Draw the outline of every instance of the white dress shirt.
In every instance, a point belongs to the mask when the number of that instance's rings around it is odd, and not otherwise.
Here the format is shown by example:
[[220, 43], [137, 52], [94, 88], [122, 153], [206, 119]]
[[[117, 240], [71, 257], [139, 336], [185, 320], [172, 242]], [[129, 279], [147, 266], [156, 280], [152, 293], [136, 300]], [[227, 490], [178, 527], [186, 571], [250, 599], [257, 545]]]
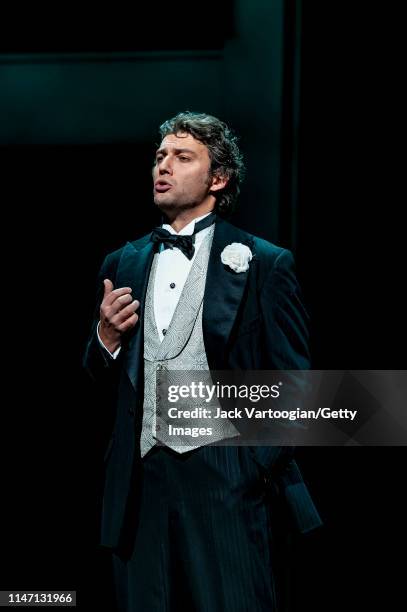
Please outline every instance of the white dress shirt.
[[[190, 261], [178, 247], [169, 248], [165, 249], [163, 244], [160, 245], [154, 287], [154, 315], [160, 339], [161, 342], [169, 326], [187, 278], [199, 249], [204, 239], [210, 231], [210, 226], [198, 232], [195, 236], [195, 248], [193, 257]], [[163, 224], [162, 228], [168, 230], [171, 234], [186, 235], [192, 235], [195, 227], [195, 223], [209, 215], [208, 213], [194, 219], [177, 233], [169, 224]], [[115, 359], [119, 353], [120, 346], [115, 352], [109, 354]], [[98, 328], [97, 330], [98, 338], [103, 347], [107, 350], [100, 338]], [[138, 300], [138, 295], [133, 297]]]

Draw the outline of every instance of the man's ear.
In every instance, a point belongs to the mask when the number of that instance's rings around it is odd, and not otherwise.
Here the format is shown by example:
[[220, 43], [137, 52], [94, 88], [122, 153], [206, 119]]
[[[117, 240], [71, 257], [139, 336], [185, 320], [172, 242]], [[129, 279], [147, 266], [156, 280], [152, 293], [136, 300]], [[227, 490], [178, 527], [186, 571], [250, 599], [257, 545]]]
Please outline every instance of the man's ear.
[[229, 180], [227, 176], [222, 175], [214, 174], [211, 179], [211, 184], [210, 191], [218, 191], [226, 187], [228, 180]]

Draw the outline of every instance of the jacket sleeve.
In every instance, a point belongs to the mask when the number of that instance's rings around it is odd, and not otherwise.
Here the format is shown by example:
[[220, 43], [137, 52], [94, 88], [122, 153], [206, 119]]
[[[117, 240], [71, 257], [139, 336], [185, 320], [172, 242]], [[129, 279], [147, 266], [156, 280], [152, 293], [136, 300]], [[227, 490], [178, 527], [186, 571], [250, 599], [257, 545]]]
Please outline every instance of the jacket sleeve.
[[[309, 320], [295, 272], [294, 258], [289, 250], [283, 250], [278, 256], [263, 285], [260, 296], [262, 312], [265, 323], [265, 334], [268, 368], [278, 370], [306, 370], [310, 369], [309, 338], [308, 328]], [[322, 525], [322, 520], [314, 504], [294, 457], [295, 446], [272, 446], [270, 447], [256, 447], [256, 454], [266, 468], [271, 479], [285, 500], [297, 530], [303, 534]], [[308, 385], [306, 381], [299, 375], [300, 384]], [[293, 388], [298, 388], [296, 383]]]
[[[276, 258], [260, 290], [260, 307], [264, 322], [263, 331], [263, 337], [265, 357], [264, 369], [277, 370], [307, 370], [310, 366], [310, 360], [308, 344], [308, 314], [304, 306], [301, 291], [295, 273], [294, 258], [289, 250], [283, 249]], [[260, 446], [255, 449], [256, 460], [270, 473], [280, 474], [294, 457], [294, 446]]]
[[267, 365], [268, 369], [285, 370], [307, 370], [310, 366], [310, 360], [308, 344], [309, 340], [308, 328], [309, 318], [303, 302], [302, 294], [295, 273], [294, 259], [290, 251], [284, 249], [277, 257], [261, 289], [260, 296], [260, 303], [265, 325], [265, 337], [267, 357]]

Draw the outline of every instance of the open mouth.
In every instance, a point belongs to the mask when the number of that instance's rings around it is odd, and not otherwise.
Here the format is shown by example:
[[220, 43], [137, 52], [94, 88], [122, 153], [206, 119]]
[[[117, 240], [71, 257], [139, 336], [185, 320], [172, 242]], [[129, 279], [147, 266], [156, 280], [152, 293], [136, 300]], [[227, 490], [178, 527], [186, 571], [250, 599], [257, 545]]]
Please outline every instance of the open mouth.
[[154, 187], [155, 187], [155, 191], [159, 192], [163, 192], [167, 191], [173, 186], [168, 183], [164, 182], [157, 182]]

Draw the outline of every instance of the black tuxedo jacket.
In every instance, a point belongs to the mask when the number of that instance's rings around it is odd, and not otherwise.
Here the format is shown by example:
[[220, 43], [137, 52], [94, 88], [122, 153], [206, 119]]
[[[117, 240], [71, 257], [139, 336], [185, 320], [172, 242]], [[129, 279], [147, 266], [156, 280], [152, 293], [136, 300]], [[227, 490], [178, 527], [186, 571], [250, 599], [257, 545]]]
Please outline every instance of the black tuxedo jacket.
[[[203, 307], [203, 334], [208, 363], [211, 370], [304, 370], [309, 368], [307, 313], [303, 305], [300, 289], [295, 275], [293, 258], [291, 252], [240, 230], [224, 220], [217, 219], [208, 266]], [[93, 327], [84, 357], [84, 366], [94, 380], [107, 390], [114, 390], [116, 408], [114, 429], [105, 456], [106, 472], [102, 516], [101, 544], [110, 547], [118, 546], [129, 509], [132, 487], [140, 456], [139, 443], [143, 401], [143, 329], [145, 296], [154, 250], [149, 234], [106, 256], [99, 275], [97, 302]], [[293, 447], [251, 446], [252, 457], [264, 471], [265, 478], [271, 482], [294, 525], [302, 533], [321, 525], [321, 521], [293, 456]], [[133, 298], [140, 299], [139, 322], [124, 340], [118, 358], [114, 361], [98, 342], [96, 330], [103, 291], [103, 278], [109, 278], [116, 287], [131, 286]], [[225, 247], [234, 242], [245, 244], [251, 249], [253, 256], [247, 272], [236, 273], [221, 262], [221, 253]]]

